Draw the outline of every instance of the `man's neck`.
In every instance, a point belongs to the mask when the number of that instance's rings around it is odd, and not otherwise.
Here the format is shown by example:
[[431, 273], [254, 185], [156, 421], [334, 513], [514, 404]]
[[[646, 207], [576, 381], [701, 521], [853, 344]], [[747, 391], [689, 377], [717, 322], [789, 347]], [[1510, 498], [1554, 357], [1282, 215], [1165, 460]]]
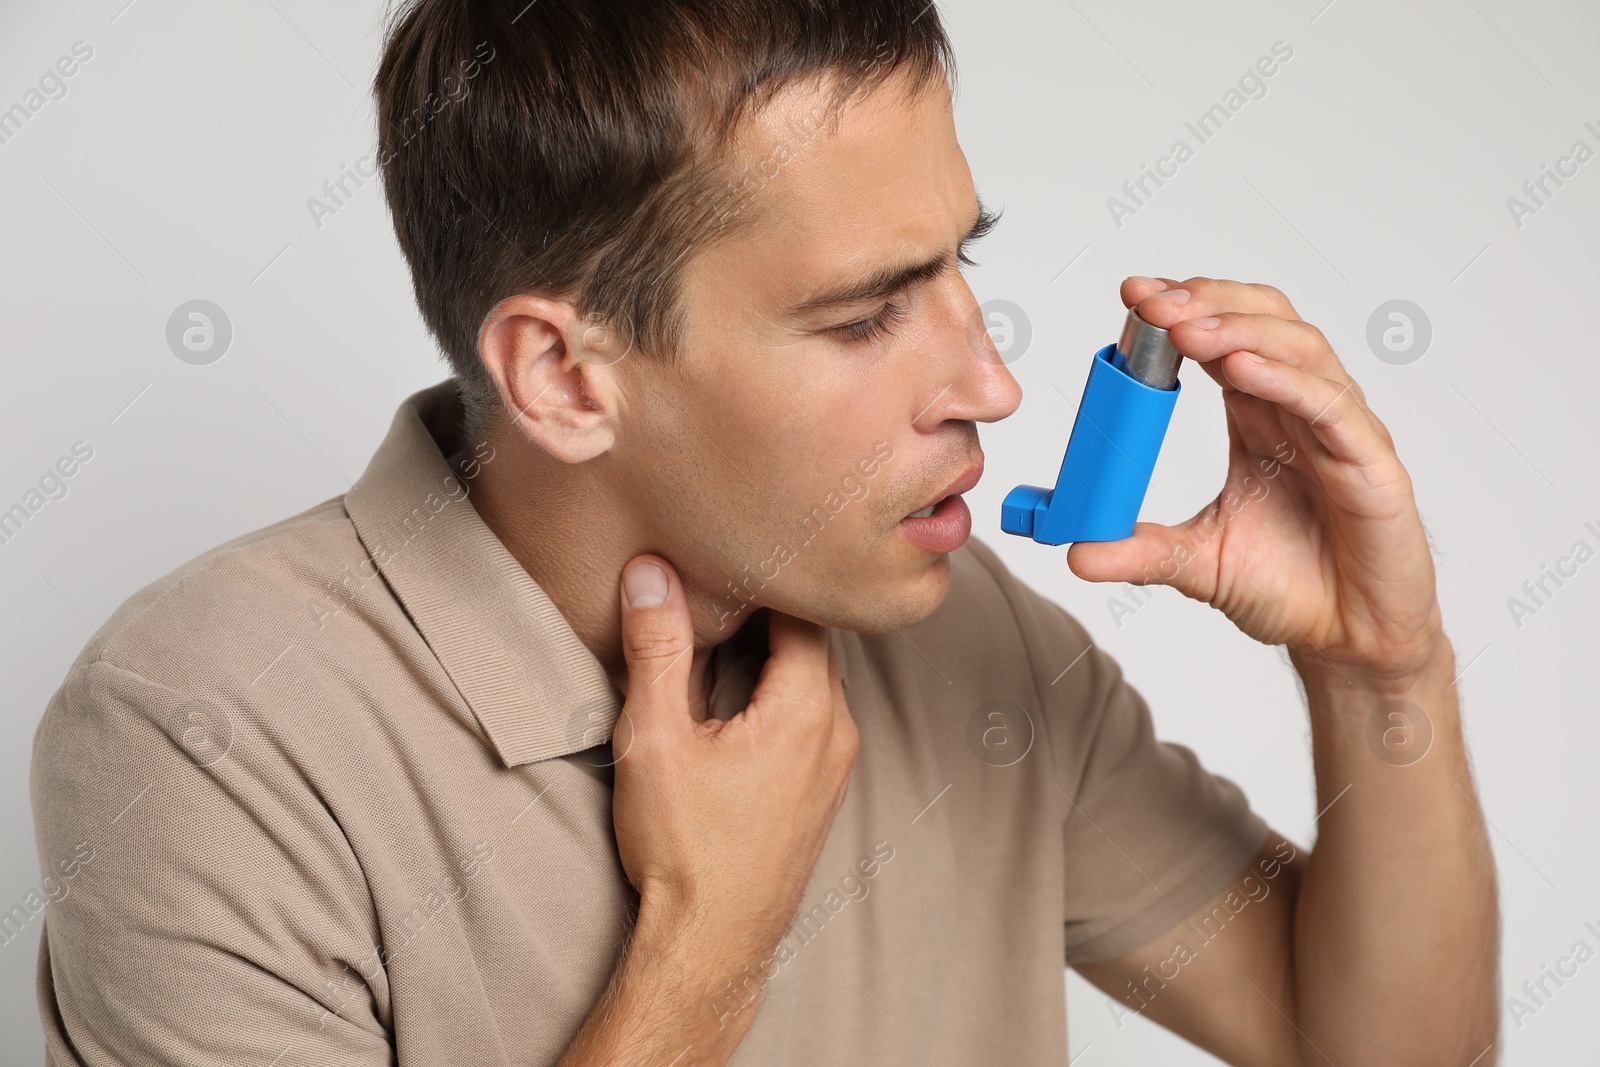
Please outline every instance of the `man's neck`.
[[[452, 467], [470, 489], [469, 499], [485, 523], [561, 612], [581, 642], [594, 654], [619, 692], [628, 693], [628, 672], [621, 646], [619, 588], [623, 564], [641, 551], [644, 540], [633, 515], [594, 477], [591, 466], [558, 462], [517, 434], [492, 434], [493, 460], [478, 463], [475, 477], [468, 477], [472, 456], [470, 444], [448, 458]], [[694, 649], [690, 671], [689, 706], [696, 719], [705, 718], [712, 679], [708, 668], [713, 646]]]

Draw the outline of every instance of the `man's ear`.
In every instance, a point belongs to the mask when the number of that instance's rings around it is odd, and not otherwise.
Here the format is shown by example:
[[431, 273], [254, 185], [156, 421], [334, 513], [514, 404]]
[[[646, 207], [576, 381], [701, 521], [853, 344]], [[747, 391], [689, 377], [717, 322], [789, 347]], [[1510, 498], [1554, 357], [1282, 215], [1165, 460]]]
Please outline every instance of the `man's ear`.
[[499, 389], [508, 420], [529, 439], [563, 462], [579, 463], [605, 453], [616, 440], [622, 401], [611, 365], [620, 361], [619, 332], [581, 319], [573, 304], [532, 294], [523, 294], [503, 299], [486, 317], [479, 334], [479, 355]]

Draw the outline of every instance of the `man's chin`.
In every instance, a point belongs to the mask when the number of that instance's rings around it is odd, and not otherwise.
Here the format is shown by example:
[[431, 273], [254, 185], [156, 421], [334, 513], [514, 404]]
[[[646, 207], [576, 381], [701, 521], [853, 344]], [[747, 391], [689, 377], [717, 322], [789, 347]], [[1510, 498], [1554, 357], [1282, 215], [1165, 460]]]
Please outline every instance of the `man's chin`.
[[891, 633], [922, 622], [937, 611], [947, 597], [950, 587], [950, 564], [948, 555], [942, 555], [927, 563], [917, 572], [909, 576], [878, 570], [867, 571], [845, 585], [845, 595], [839, 606], [842, 619], [826, 623], [837, 628], [867, 634]]
[[739, 630], [753, 612], [767, 607], [820, 625], [865, 634], [888, 634], [922, 622], [942, 606], [951, 585], [949, 555], [932, 557], [924, 553], [916, 561], [874, 559], [856, 565], [831, 567], [827, 573], [786, 572], [790, 581], [771, 584], [750, 600], [728, 603], [729, 597], [711, 598], [708, 632], [714, 632], [716, 640], [725, 640]]

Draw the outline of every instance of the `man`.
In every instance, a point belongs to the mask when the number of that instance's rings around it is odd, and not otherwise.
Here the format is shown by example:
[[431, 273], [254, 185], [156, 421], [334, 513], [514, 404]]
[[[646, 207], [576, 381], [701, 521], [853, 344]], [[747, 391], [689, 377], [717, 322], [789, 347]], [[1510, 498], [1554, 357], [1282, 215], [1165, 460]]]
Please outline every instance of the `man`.
[[[1218, 501], [1189, 523], [1070, 549], [1066, 561], [1085, 580], [1166, 583], [1221, 610], [1253, 639], [1286, 646], [1309, 700], [1320, 816], [1314, 853], [1270, 832], [1236, 786], [1154, 736], [1147, 706], [1075, 619], [1016, 579], [971, 531], [962, 494], [983, 472], [976, 425], [1012, 414], [1020, 392], [988, 340], [957, 262], [989, 225], [953, 131], [948, 45], [935, 10], [916, 1], [557, 0], [535, 4], [418, 0], [395, 19], [376, 81], [385, 187], [422, 310], [456, 374], [406, 400], [370, 466], [349, 493], [211, 551], [129, 599], [74, 664], [37, 733], [33, 785], [42, 860], [73, 877], [48, 914], [38, 982], [50, 1060], [58, 1064], [1065, 1064], [1064, 966], [1232, 1065], [1494, 1063], [1497, 920], [1492, 862], [1474, 802], [1426, 538], [1392, 441], [1326, 342], [1273, 287], [1224, 281], [1128, 278], [1120, 293], [1221, 386], [1232, 444]], [[1386, 759], [1367, 734], [1402, 711], [1431, 737], [1423, 758]]]

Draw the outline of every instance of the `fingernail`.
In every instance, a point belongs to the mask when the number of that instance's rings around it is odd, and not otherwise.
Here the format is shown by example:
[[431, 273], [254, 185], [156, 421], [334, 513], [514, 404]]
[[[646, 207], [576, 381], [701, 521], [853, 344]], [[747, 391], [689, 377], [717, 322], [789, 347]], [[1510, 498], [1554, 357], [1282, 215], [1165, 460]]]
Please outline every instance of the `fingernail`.
[[1252, 361], [1259, 363], [1267, 362], [1264, 356], [1246, 350], [1241, 353]]
[[665, 572], [656, 564], [648, 561], [642, 561], [628, 567], [624, 572], [623, 584], [630, 608], [645, 608], [659, 605], [666, 599], [669, 587]]
[[1176, 289], [1166, 290], [1153, 295], [1151, 299], [1167, 300], [1177, 304], [1182, 304], [1187, 302], [1190, 298], [1190, 294], [1187, 290], [1180, 288]]
[[1198, 319], [1185, 320], [1200, 328], [1208, 330], [1217, 328], [1220, 324], [1220, 318], [1216, 317], [1196, 318]]
[[1166, 288], [1165, 284], [1157, 279], [1145, 276], [1130, 276], [1128, 280], [1140, 283], [1156, 290], [1163, 290]]

